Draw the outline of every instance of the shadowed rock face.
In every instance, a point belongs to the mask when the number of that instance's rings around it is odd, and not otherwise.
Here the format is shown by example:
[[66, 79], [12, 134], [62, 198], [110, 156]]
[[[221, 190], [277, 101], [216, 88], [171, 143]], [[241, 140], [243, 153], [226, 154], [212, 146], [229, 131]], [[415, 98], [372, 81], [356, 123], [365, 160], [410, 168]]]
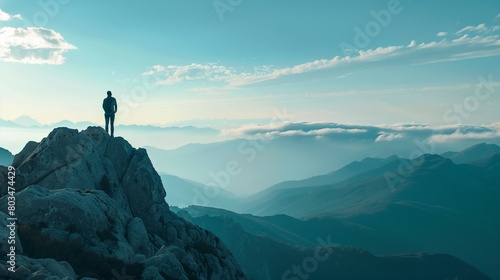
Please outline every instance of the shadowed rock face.
[[[138, 279], [247, 279], [229, 251], [213, 234], [189, 223], [172, 213], [165, 201], [166, 194], [160, 178], [144, 149], [135, 149], [122, 137], [110, 138], [102, 128], [91, 127], [81, 132], [66, 128], [57, 128], [39, 143], [31, 142], [14, 158], [13, 165], [16, 169], [16, 216], [18, 220], [18, 234], [23, 251], [18, 250], [19, 258], [18, 267], [22, 266], [21, 273], [8, 273], [5, 261], [0, 268], [0, 277], [23, 279], [30, 275], [57, 276], [63, 278], [73, 275], [109, 279], [125, 273]], [[7, 199], [6, 190], [2, 189], [1, 210], [7, 211]], [[1, 232], [2, 242], [6, 243], [7, 232]], [[1, 176], [1, 185], [6, 185], [6, 178]], [[42, 262], [40, 258], [56, 259]], [[48, 264], [57, 272], [47, 269]]]
[[0, 165], [6, 166], [11, 164], [13, 159], [13, 156], [9, 151], [5, 149], [0, 147]]

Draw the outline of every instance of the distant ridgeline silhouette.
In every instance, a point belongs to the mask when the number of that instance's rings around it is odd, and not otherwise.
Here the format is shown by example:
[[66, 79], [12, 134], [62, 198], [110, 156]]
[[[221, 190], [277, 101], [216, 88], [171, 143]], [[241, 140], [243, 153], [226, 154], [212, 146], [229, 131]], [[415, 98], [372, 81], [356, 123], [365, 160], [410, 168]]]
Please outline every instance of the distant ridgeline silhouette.
[[[83, 131], [58, 127], [39, 143], [29, 142], [20, 153], [16, 155], [12, 164], [16, 169], [16, 215], [17, 219], [16, 266], [19, 270], [14, 273], [7, 270], [7, 256], [3, 253], [0, 272], [0, 279], [26, 279], [31, 276], [75, 279], [85, 277], [108, 279], [123, 277], [138, 279], [248, 279], [224, 244], [213, 234], [180, 218], [170, 211], [165, 199], [166, 194], [159, 176], [153, 167], [145, 150], [134, 148], [122, 137], [112, 138], [100, 127], [90, 127]], [[2, 224], [0, 228], [0, 245], [3, 252], [7, 252], [9, 230]], [[6, 211], [8, 204], [6, 189], [2, 188], [1, 210]], [[1, 186], [7, 185], [6, 171], [2, 169]], [[0, 212], [0, 224], [7, 221], [7, 213]]]

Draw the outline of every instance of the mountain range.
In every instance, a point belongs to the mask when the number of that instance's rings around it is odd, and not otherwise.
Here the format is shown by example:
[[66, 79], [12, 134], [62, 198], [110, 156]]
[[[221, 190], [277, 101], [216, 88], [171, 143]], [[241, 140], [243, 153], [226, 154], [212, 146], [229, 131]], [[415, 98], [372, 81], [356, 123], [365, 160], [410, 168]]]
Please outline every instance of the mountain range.
[[[445, 205], [454, 209], [460, 209], [471, 206], [469, 202], [465, 203], [458, 198], [459, 193], [469, 195], [477, 201], [489, 201], [491, 196], [499, 193], [498, 182], [494, 180], [495, 176], [496, 157], [495, 148], [490, 153], [484, 152], [484, 157], [473, 157], [470, 164], [455, 164], [453, 160], [473, 151], [479, 154], [491, 147], [499, 147], [495, 145], [480, 144], [453, 155], [454, 157], [448, 159], [438, 155], [424, 155], [418, 158], [410, 160], [393, 156], [383, 159], [376, 159], [368, 158], [360, 162], [354, 162], [332, 173], [303, 180], [286, 182], [273, 186], [260, 193], [248, 198], [249, 203], [243, 211], [262, 215], [277, 214], [287, 214], [297, 217], [304, 217], [310, 215], [332, 214], [336, 216], [351, 216], [360, 213], [374, 212], [382, 208], [387, 204], [397, 200], [409, 199], [431, 205], [435, 203]], [[311, 200], [311, 204], [305, 207], [306, 211], [296, 210], [298, 205], [303, 205]]]
[[[82, 131], [64, 128], [55, 129], [40, 142], [28, 142], [25, 147], [10, 163], [16, 168], [16, 199], [24, 202], [17, 209], [19, 225], [19, 264], [25, 268], [22, 274], [4, 276], [25, 278], [31, 275], [109, 277], [122, 268], [136, 275], [159, 275], [173, 279], [197, 279], [202, 275], [219, 279], [316, 279], [326, 279], [336, 274], [336, 279], [486, 279], [500, 279], [500, 274], [497, 269], [500, 227], [496, 214], [500, 210], [496, 203], [500, 197], [500, 154], [496, 145], [478, 144], [462, 151], [423, 155], [412, 160], [393, 155], [385, 158], [368, 157], [332, 171], [301, 180], [283, 181], [249, 197], [237, 197], [227, 189], [211, 182], [203, 184], [166, 173], [158, 174], [149, 159], [149, 149], [135, 149], [122, 137], [110, 138], [102, 128], [90, 127]], [[207, 144], [187, 146], [177, 152], [183, 156], [187, 152], [205, 155]], [[169, 207], [165, 200], [165, 189], [167, 201], [182, 207], [197, 203], [208, 207], [193, 206], [186, 208]], [[7, 209], [8, 194], [3, 189], [0, 207]], [[225, 152], [227, 142], [213, 144], [209, 150], [222, 146], [219, 152]], [[175, 163], [177, 159], [173, 150], [163, 160]], [[1, 238], [8, 238], [7, 227], [2, 227]], [[224, 172], [236, 172], [235, 165], [227, 167]], [[258, 156], [265, 150], [253, 145]], [[81, 258], [68, 253], [67, 247], [79, 254]], [[170, 267], [160, 266], [162, 262], [171, 263]], [[3, 175], [0, 179], [6, 185], [7, 178]], [[89, 259], [97, 259], [99, 264], [91, 263]], [[97, 266], [91, 274], [91, 265]], [[274, 141], [268, 145], [284, 142]]]
[[[288, 134], [280, 136], [265, 138], [240, 138], [210, 143], [192, 143], [173, 149], [166, 150], [153, 147], [149, 145], [145, 147], [148, 151], [157, 169], [162, 172], [207, 185], [215, 185], [238, 196], [248, 196], [264, 190], [271, 186], [290, 180], [296, 181], [318, 176], [323, 176], [312, 180], [323, 180], [325, 175], [336, 178], [340, 175], [327, 174], [353, 162], [374, 159], [373, 164], [377, 164], [376, 159], [390, 160], [395, 157], [404, 158], [419, 156], [426, 154], [442, 154], [452, 149], [461, 150], [470, 146], [469, 142], [457, 143], [434, 143], [416, 144], [408, 139], [389, 141], [374, 141], [378, 134], [375, 130], [364, 135], [355, 135], [350, 138], [346, 135], [322, 137]], [[349, 176], [349, 170], [343, 170], [346, 174], [341, 176]], [[494, 139], [491, 143], [498, 143], [498, 139]], [[368, 162], [364, 162], [363, 166], [367, 166]]]
[[[500, 146], [482, 143], [470, 147], [458, 152], [450, 152], [439, 155], [428, 154], [410, 160], [394, 156], [383, 158], [366, 158], [360, 161], [355, 161], [337, 170], [307, 179], [281, 182], [249, 197], [232, 199], [227, 194], [215, 197], [216, 207], [233, 210], [239, 213], [252, 213], [252, 219], [259, 219], [259, 226], [253, 225], [247, 227], [249, 233], [259, 235], [263, 232], [273, 232], [265, 237], [293, 246], [311, 246], [315, 239], [310, 236], [326, 235], [333, 232], [338, 243], [362, 248], [377, 254], [395, 254], [403, 252], [420, 252], [447, 253], [464, 259], [499, 279], [500, 275], [496, 265], [500, 260], [496, 252], [500, 250], [496, 237], [500, 235], [500, 223], [497, 218], [500, 208], [497, 203], [500, 199]], [[248, 224], [249, 216], [224, 211], [220, 209], [189, 207], [187, 211], [199, 225], [203, 225], [207, 217], [219, 216], [236, 221], [244, 226]], [[193, 192], [189, 192], [184, 200], [193, 200]], [[215, 206], [202, 203], [197, 204], [204, 206]]]
[[160, 173], [161, 178], [169, 198], [169, 204], [178, 207], [186, 207], [192, 205], [199, 205], [227, 209], [233, 209], [238, 207], [240, 199], [230, 192], [216, 186], [212, 186], [204, 185], [200, 183], [164, 173]]
[[232, 252], [245, 271], [254, 279], [268, 280], [275, 279], [309, 279], [313, 280], [330, 279], [491, 279], [475, 268], [450, 255], [444, 254], [397, 254], [376, 256], [360, 248], [338, 243], [341, 239], [347, 240], [364, 239], [365, 242], [381, 242], [380, 246], [389, 243], [368, 230], [357, 229], [355, 225], [342, 222], [338, 222], [328, 227], [324, 223], [313, 220], [303, 221], [282, 215], [270, 217], [260, 217], [238, 214], [219, 209], [199, 207], [190, 207], [183, 209], [171, 208], [180, 216], [202, 227], [210, 230], [220, 237]]
[[[189, 142], [204, 143], [209, 143], [226, 139], [221, 134], [219, 130], [207, 127], [195, 127], [190, 125], [184, 126], [165, 126], [143, 125], [127, 125], [121, 124], [117, 121], [115, 124], [115, 135], [123, 137], [135, 146], [141, 147], [150, 146], [155, 146], [164, 149], [174, 149], [182, 146]], [[0, 119], [0, 128], [2, 131], [2, 137], [0, 146], [7, 148], [11, 151], [17, 153], [23, 148], [24, 143], [34, 140], [39, 141], [53, 129], [60, 127], [70, 127], [83, 130], [90, 126], [99, 126], [90, 122], [75, 122], [64, 120], [50, 124], [40, 124], [35, 120], [27, 116], [22, 116], [12, 121], [7, 121]]]
[[241, 196], [258, 192], [269, 186], [286, 180], [307, 178], [319, 174], [328, 172], [360, 157], [375, 153], [367, 147], [360, 147], [360, 151], [354, 151], [348, 142], [332, 140], [317, 140], [304, 137], [282, 137], [271, 140], [245, 139], [235, 139], [213, 143], [199, 144], [190, 144], [171, 150], [166, 150], [149, 147], [145, 147], [148, 151], [152, 160], [160, 171], [205, 184], [214, 185]]

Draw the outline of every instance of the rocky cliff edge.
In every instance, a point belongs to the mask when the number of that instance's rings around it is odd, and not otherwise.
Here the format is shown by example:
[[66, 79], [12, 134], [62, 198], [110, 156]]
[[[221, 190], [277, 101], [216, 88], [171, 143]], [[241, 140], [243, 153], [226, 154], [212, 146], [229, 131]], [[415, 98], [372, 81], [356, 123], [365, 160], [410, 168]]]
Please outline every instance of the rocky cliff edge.
[[[0, 244], [1, 250], [0, 277], [8, 279], [38, 279], [50, 277], [54, 279], [73, 279], [85, 277], [103, 279], [248, 279], [223, 243], [212, 233], [188, 222], [171, 212], [165, 200], [166, 194], [160, 178], [144, 149], [135, 149], [122, 137], [111, 138], [101, 127], [90, 127], [83, 131], [66, 128], [57, 128], [39, 143], [29, 142], [20, 153], [16, 155], [12, 165], [15, 169], [15, 211], [13, 217], [8, 211], [9, 201], [7, 167], [1, 167], [0, 230]], [[12, 233], [8, 226], [12, 217], [17, 218], [15, 242], [16, 256], [15, 273], [9, 267], [9, 237]]]

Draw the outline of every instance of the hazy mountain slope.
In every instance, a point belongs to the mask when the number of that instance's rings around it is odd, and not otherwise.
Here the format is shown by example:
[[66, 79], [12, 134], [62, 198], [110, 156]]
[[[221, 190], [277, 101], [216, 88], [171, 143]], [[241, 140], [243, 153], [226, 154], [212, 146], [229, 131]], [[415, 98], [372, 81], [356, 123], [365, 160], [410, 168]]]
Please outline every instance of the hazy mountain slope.
[[267, 237], [269, 238], [291, 246], [304, 246], [308, 247], [313, 246], [317, 243], [314, 239], [304, 238], [301, 235], [289, 230], [286, 225], [288, 222], [293, 223], [294, 218], [282, 215], [283, 218], [293, 220], [282, 223], [286, 226], [283, 226], [278, 223], [266, 220], [267, 217], [261, 217], [250, 215], [239, 214], [222, 209], [196, 206], [191, 206], [186, 208], [173, 210], [175, 212], [183, 211], [188, 213], [190, 217], [194, 218], [205, 217], [221, 217], [233, 220], [243, 227], [246, 232], [254, 235]]
[[[274, 211], [270, 211], [267, 209], [281, 206], [292, 209], [301, 209], [292, 204], [288, 204], [289, 200], [293, 200], [290, 196], [297, 197], [310, 194], [311, 190], [305, 189], [308, 187], [319, 187], [315, 190], [320, 191], [322, 186], [328, 185], [333, 186], [340, 182], [344, 187], [351, 183], [358, 184], [365, 180], [372, 180], [367, 184], [382, 186], [381, 191], [388, 191], [385, 187], [392, 188], [392, 183], [387, 181], [385, 174], [392, 174], [398, 177], [388, 177], [395, 181], [400, 181], [406, 177], [407, 172], [412, 173], [419, 165], [417, 160], [413, 161], [404, 160], [394, 156], [385, 159], [367, 158], [361, 161], [355, 161], [337, 170], [324, 175], [316, 176], [307, 179], [294, 181], [286, 181], [272, 186], [248, 198], [247, 203], [240, 211], [254, 213], [262, 215], [284, 213], [296, 215], [283, 209]], [[445, 153], [450, 156], [453, 154], [452, 160], [457, 160], [461, 162], [466, 161], [474, 165], [477, 165], [491, 157], [493, 159], [496, 153], [500, 153], [500, 147], [493, 144], [477, 144], [458, 153]], [[321, 203], [320, 205], [331, 204], [335, 204], [334, 209], [338, 209], [343, 203], [344, 199], [341, 201], [333, 201]], [[294, 188], [305, 188], [301, 190], [290, 191], [279, 191], [285, 189], [291, 189]], [[333, 197], [338, 197], [338, 195], [332, 194], [324, 197], [328, 200]], [[302, 213], [298, 210], [296, 214], [304, 216], [309, 213]], [[331, 187], [325, 186], [325, 192], [331, 191]], [[315, 208], [308, 208], [309, 212], [316, 212]], [[474, 170], [463, 171], [465, 172], [474, 173]], [[277, 204], [274, 199], [283, 201]], [[496, 174], [494, 171], [489, 174]], [[352, 206], [351, 202], [346, 203]]]
[[496, 279], [500, 276], [498, 269], [500, 244], [498, 242], [498, 237], [500, 233], [500, 223], [489, 218], [480, 218], [469, 214], [456, 211], [412, 203], [401, 203], [390, 204], [384, 211], [369, 215], [361, 215], [347, 219], [352, 222], [359, 223], [371, 228], [379, 234], [385, 234], [388, 240], [394, 238], [403, 239], [410, 243], [412, 248], [418, 248], [422, 251], [435, 253], [439, 252], [454, 255], [473, 265]]
[[[338, 279], [453, 279], [457, 277], [461, 279], [489, 279], [488, 277], [469, 265], [449, 255], [404, 255], [377, 257], [363, 250], [347, 247], [338, 247], [330, 236], [317, 235], [314, 246], [307, 248], [294, 247], [274, 240], [266, 236], [249, 233], [254, 230], [250, 224], [240, 224], [241, 216], [214, 209], [209, 209], [198, 207], [191, 207], [186, 210], [177, 210], [179, 215], [202, 227], [206, 228], [214, 232], [226, 243], [246, 272], [255, 279], [269, 280], [274, 279]], [[189, 213], [193, 213], [197, 217], [192, 217]], [[243, 221], [249, 217], [242, 217]], [[203, 214], [206, 209], [207, 215]]]
[[[498, 188], [499, 182], [494, 179], [495, 171], [471, 165], [456, 165], [449, 160], [436, 155], [425, 155], [413, 162], [419, 162], [419, 165], [413, 165], [412, 161], [404, 160], [396, 161], [335, 184], [315, 187], [299, 188], [275, 191], [265, 199], [248, 204], [247, 212], [264, 215], [283, 214], [301, 217], [326, 213], [338, 216], [356, 215], [358, 213], [367, 213], [381, 209], [386, 204], [394, 201], [407, 200], [447, 207], [459, 210], [471, 210], [484, 211], [485, 205], [494, 205], [494, 197], [500, 193]], [[474, 203], [470, 203], [469, 198], [475, 198]], [[408, 172], [402, 168], [408, 168]]]
[[399, 162], [395, 161], [373, 170], [359, 174], [355, 177], [339, 182], [331, 184], [318, 186], [297, 188], [288, 188], [273, 190], [264, 197], [257, 199], [250, 198], [248, 203], [244, 205], [243, 212], [246, 212], [258, 215], [267, 215], [286, 214], [295, 217], [303, 217], [314, 216], [325, 213], [340, 217], [354, 215], [361, 211], [376, 211], [380, 206], [382, 201], [387, 201], [393, 194], [384, 177], [379, 175], [398, 168]]
[[488, 170], [489, 174], [492, 178], [492, 180], [496, 181], [500, 181], [500, 153], [496, 154], [476, 161], [477, 162], [472, 163], [472, 165], [483, 169]]
[[0, 118], [0, 127], [19, 127], [19, 125], [18, 125], [12, 121], [8, 120], [4, 120]]
[[162, 173], [160, 173], [161, 178], [168, 196], [170, 205], [181, 207], [186, 207], [192, 205], [197, 205], [222, 208], [227, 209], [233, 209], [239, 204], [238, 199], [231, 193], [223, 189], [216, 186], [209, 186], [175, 176]]
[[[371, 228], [354, 223], [330, 217], [322, 217], [305, 220], [300, 220], [289, 216], [283, 215], [269, 216], [263, 217], [246, 214], [239, 214], [222, 209], [192, 206], [181, 210], [189, 213], [190, 217], [197, 218], [205, 216], [212, 217], [222, 217], [231, 219], [239, 223], [248, 233], [259, 236], [263, 236], [291, 246], [296, 246], [309, 247], [317, 245], [317, 236], [331, 236], [336, 243], [345, 246], [354, 246], [363, 248], [373, 252], [384, 254], [389, 253], [399, 253], [401, 247], [409, 248], [410, 244], [402, 240], [395, 238], [388, 240], [385, 235], [380, 235]], [[408, 251], [418, 251], [418, 248], [413, 248]], [[179, 210], [171, 210], [176, 212]]]
[[30, 117], [26, 115], [23, 115], [13, 120], [12, 122], [20, 126], [27, 127], [38, 127], [42, 126], [39, 122]]
[[[358, 180], [361, 176], [370, 177], [371, 175], [369, 171], [399, 160], [398, 156], [392, 156], [385, 159], [373, 158], [367, 158], [360, 161], [355, 161], [337, 170], [324, 175], [315, 176], [307, 179], [281, 182], [245, 199], [245, 203], [251, 205], [257, 201], [262, 202], [269, 201], [271, 197], [280, 197], [284, 192], [280, 190], [307, 187], [316, 187], [326, 185], [331, 185], [348, 179], [354, 177]], [[244, 212], [248, 211], [253, 213], [253, 209], [244, 207], [236, 209]]]
[[468, 148], [456, 153], [448, 153], [442, 156], [449, 158], [456, 164], [470, 164], [476, 161], [481, 160], [490, 156], [500, 153], [500, 147], [494, 144], [481, 143]]
[[[266, 215], [287, 214], [298, 217], [333, 216], [366, 226], [389, 239], [404, 240], [411, 244], [407, 249], [417, 248], [430, 252], [442, 252], [455, 255], [475, 265], [484, 271], [498, 278], [500, 274], [495, 263], [500, 263], [500, 258], [496, 252], [500, 251], [500, 244], [495, 240], [500, 234], [500, 223], [498, 219], [500, 195], [500, 181], [499, 170], [500, 156], [493, 155], [469, 165], [465, 164], [456, 165], [451, 160], [435, 155], [426, 155], [413, 161], [399, 160], [335, 184], [316, 187], [297, 188], [273, 192], [264, 199], [254, 202], [247, 210], [251, 213], [258, 213]], [[392, 186], [387, 180], [387, 174], [391, 174]]]
[[358, 140], [354, 142], [344, 138], [338, 139], [326, 137], [322, 139], [298, 137], [280, 137], [263, 141], [254, 139], [239, 139], [207, 144], [191, 144], [172, 150], [163, 150], [152, 148], [147, 148], [152, 160], [159, 171], [163, 172], [205, 184], [215, 184], [237, 195], [245, 195], [257, 193], [269, 186], [288, 180], [300, 180], [321, 174], [327, 174], [353, 161], [368, 157], [386, 157], [399, 152], [403, 153], [409, 149], [402, 144], [391, 146], [387, 143], [375, 143]]

